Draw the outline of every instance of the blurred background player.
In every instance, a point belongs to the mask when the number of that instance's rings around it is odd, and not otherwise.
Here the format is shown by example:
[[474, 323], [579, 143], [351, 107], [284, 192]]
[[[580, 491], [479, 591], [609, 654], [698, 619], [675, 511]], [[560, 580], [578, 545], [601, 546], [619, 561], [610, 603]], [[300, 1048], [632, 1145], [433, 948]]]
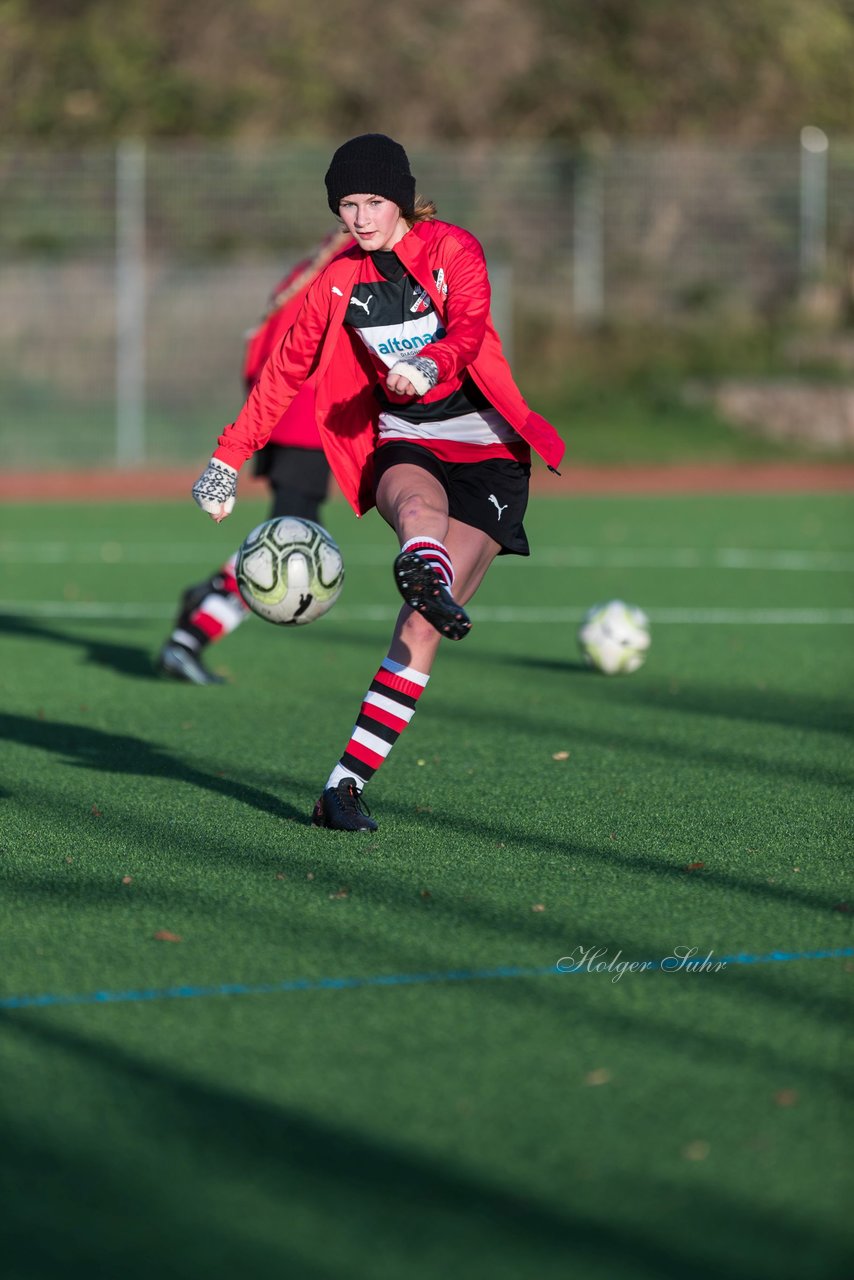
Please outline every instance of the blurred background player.
[[[272, 491], [270, 518], [289, 515], [320, 522], [320, 506], [327, 497], [330, 469], [322, 448], [315, 419], [310, 387], [294, 401], [277, 426], [268, 444], [255, 456], [255, 474], [266, 477]], [[158, 657], [160, 673], [193, 684], [223, 684], [225, 678], [208, 671], [201, 658], [206, 647], [234, 631], [250, 613], [239, 593], [234, 573], [236, 551], [214, 574], [183, 592], [175, 624]], [[246, 394], [252, 390], [267, 359], [289, 329], [301, 305], [308, 286], [329, 261], [354, 243], [348, 231], [337, 229], [324, 238], [311, 256], [299, 262], [277, 286], [261, 324], [248, 334], [243, 371]]]

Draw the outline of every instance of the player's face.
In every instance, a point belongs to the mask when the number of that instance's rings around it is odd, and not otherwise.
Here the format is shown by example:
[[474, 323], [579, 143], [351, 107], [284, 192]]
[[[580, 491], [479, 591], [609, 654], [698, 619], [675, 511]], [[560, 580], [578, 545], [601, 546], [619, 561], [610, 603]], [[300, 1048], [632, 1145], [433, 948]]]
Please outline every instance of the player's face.
[[367, 251], [390, 250], [410, 230], [398, 205], [383, 197], [367, 194], [348, 195], [340, 201], [338, 212], [346, 227], [356, 239], [359, 246]]

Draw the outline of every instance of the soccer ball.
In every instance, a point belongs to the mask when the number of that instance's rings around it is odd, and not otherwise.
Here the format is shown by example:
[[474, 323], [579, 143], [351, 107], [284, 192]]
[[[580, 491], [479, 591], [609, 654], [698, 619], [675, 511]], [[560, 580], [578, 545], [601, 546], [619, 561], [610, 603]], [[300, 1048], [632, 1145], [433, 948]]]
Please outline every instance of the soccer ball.
[[607, 675], [634, 672], [644, 663], [651, 641], [648, 618], [640, 608], [619, 600], [594, 605], [585, 614], [578, 632], [578, 641], [584, 658], [588, 665]]
[[315, 621], [330, 609], [340, 594], [344, 578], [343, 562], [339, 548], [325, 529], [311, 521], [294, 517], [280, 517], [263, 522], [248, 534], [238, 552], [235, 574], [241, 596], [250, 609], [264, 619], [278, 625], [302, 625]]

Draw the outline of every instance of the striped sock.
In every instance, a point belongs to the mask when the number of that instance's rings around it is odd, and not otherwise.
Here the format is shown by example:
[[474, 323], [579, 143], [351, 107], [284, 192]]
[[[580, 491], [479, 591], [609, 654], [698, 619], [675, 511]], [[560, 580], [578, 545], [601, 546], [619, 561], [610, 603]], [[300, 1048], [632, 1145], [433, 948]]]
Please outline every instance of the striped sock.
[[437, 540], [423, 537], [414, 537], [407, 540], [401, 547], [401, 554], [405, 552], [411, 552], [420, 556], [439, 573], [446, 587], [451, 590], [454, 580], [454, 571], [450, 556], [445, 546]]
[[353, 776], [360, 788], [369, 780], [384, 761], [400, 734], [412, 717], [418, 700], [427, 684], [430, 676], [385, 657], [362, 703], [359, 715], [349, 741], [340, 761], [331, 774], [326, 786], [335, 786], [344, 778]]
[[239, 592], [234, 572], [236, 561], [235, 553], [207, 583], [205, 593], [199, 601], [197, 593], [192, 607], [181, 615], [171, 635], [172, 640], [195, 652], [231, 633], [250, 613]]

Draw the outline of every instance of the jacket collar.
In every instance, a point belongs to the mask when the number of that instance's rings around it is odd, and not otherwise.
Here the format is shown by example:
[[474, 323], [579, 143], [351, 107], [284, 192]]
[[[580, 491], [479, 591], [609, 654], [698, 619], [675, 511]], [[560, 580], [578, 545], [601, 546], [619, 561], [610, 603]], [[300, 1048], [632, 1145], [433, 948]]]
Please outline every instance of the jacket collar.
[[[417, 223], [394, 247], [394, 251], [408, 271], [428, 293], [440, 316], [444, 318], [446, 307], [446, 298], [434, 279], [429, 249], [430, 242], [435, 238], [436, 225], [432, 222]], [[349, 301], [352, 287], [357, 279], [362, 265], [370, 255], [354, 246], [334, 259], [335, 272], [331, 284], [335, 289], [331, 301], [331, 319], [343, 321]], [[338, 291], [345, 295], [339, 298]]]
[[395, 246], [395, 251], [403, 264], [410, 273], [428, 293], [439, 315], [444, 318], [446, 301], [434, 278], [428, 245], [429, 240], [432, 240], [435, 227], [429, 222], [417, 223]]

